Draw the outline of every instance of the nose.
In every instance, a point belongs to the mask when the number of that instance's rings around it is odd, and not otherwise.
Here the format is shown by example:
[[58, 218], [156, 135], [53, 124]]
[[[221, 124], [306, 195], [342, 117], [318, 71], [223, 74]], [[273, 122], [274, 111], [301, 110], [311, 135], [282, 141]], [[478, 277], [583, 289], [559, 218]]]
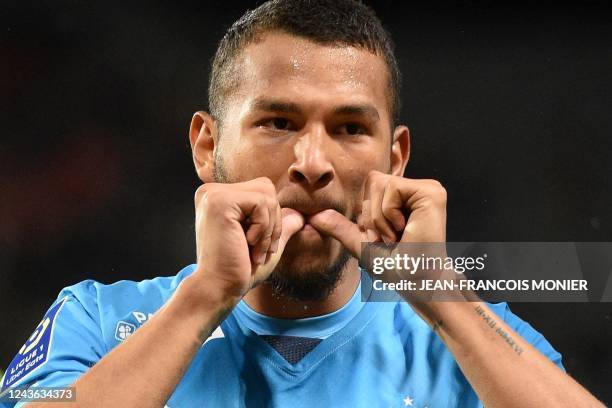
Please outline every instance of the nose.
[[314, 190], [322, 188], [329, 184], [335, 177], [333, 166], [329, 159], [331, 143], [330, 137], [327, 134], [325, 128], [322, 126], [316, 128], [301, 136], [294, 146], [294, 151], [296, 159], [294, 163], [289, 167], [289, 177], [292, 182], [301, 184], [306, 188], [310, 190]]

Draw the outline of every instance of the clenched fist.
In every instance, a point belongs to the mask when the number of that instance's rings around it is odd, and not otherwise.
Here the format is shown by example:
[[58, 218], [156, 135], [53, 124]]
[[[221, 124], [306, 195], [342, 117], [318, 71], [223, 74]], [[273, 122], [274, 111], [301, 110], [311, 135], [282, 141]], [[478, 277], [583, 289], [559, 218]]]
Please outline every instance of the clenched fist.
[[425, 179], [421, 180], [404, 178], [371, 170], [365, 184], [362, 211], [355, 224], [334, 210], [323, 211], [311, 217], [309, 223], [320, 231], [337, 239], [358, 259], [361, 254], [361, 243], [383, 241], [387, 243], [397, 242], [414, 243], [440, 243], [446, 241], [446, 191], [438, 181]]
[[224, 297], [239, 299], [250, 289], [267, 278], [278, 262], [288, 240], [305, 225], [302, 215], [298, 212], [289, 208], [281, 208], [276, 197], [276, 191], [272, 182], [266, 178], [258, 178], [247, 182], [231, 184], [207, 183], [197, 189], [195, 196], [197, 262], [197, 274], [204, 279]]

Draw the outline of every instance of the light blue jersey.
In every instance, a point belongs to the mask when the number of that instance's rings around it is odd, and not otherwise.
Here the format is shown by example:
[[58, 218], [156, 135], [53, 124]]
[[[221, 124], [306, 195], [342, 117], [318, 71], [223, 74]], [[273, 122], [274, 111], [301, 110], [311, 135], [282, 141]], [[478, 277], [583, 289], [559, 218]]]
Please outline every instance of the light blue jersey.
[[[294, 327], [289, 323], [259, 315], [242, 302], [203, 345], [166, 405], [171, 408], [194, 407], [369, 407], [478, 407], [482, 405], [451, 354], [431, 328], [404, 302], [362, 302], [356, 294], [346, 306], [331, 315], [297, 321]], [[139, 282], [121, 281], [111, 285], [85, 281], [63, 290], [38, 327], [9, 366], [2, 381], [2, 389], [18, 386], [68, 386], [148, 320], [172, 295], [181, 281], [196, 268], [192, 264], [177, 275]], [[511, 312], [505, 303], [489, 305], [493, 311], [524, 338], [561, 368], [561, 357], [538, 332]], [[264, 334], [278, 334], [316, 338], [316, 345], [292, 364], [268, 341], [264, 340]]]

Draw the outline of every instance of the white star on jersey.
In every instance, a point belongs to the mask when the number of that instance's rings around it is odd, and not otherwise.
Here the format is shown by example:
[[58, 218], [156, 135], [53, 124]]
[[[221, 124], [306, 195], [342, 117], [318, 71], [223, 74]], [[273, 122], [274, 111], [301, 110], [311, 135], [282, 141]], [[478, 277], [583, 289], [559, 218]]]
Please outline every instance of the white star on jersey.
[[406, 397], [403, 401], [406, 407], [407, 406], [412, 406], [413, 404], [413, 399], [412, 399], [408, 396], [406, 396]]

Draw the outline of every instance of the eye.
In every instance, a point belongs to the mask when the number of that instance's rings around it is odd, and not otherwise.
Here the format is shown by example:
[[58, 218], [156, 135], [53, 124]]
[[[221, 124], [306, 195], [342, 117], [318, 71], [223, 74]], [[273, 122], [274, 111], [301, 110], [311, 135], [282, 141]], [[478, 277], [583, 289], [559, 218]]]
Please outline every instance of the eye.
[[294, 126], [292, 122], [286, 118], [280, 117], [276, 117], [274, 118], [270, 118], [262, 120], [256, 124], [258, 126], [269, 130], [278, 131], [286, 131], [293, 130]]
[[271, 123], [275, 129], [280, 130], [288, 130], [289, 128], [290, 123], [287, 119], [279, 117], [277, 118], [272, 119]]
[[355, 123], [348, 123], [340, 127], [340, 133], [347, 134], [352, 136], [355, 135], [366, 134], [368, 133], [366, 128], [359, 124]]

